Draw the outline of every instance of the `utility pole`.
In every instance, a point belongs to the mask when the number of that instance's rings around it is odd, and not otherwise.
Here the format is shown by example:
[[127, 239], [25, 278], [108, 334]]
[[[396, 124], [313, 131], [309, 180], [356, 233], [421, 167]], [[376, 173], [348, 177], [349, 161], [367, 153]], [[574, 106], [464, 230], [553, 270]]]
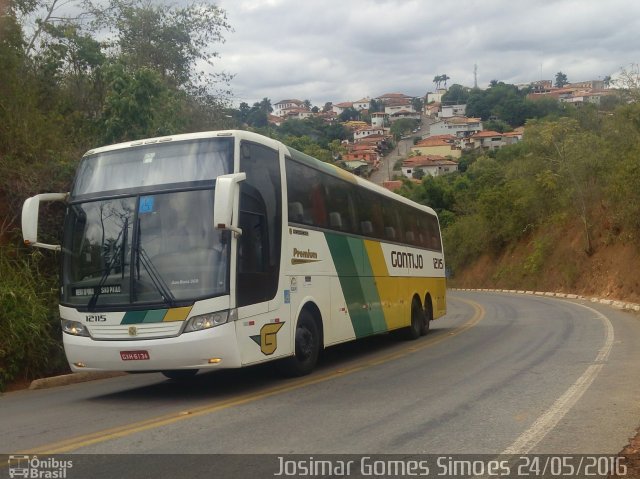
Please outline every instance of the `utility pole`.
[[474, 89], [476, 89], [478, 88], [477, 81], [477, 64], [474, 64]]

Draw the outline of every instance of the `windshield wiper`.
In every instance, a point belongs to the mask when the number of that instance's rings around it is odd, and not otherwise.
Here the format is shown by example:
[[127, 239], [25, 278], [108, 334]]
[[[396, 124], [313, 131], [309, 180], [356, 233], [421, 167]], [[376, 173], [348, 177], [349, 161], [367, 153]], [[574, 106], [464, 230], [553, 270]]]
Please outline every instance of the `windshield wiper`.
[[168, 303], [170, 307], [175, 307], [175, 298], [170, 289], [153, 263], [144, 249], [140, 246], [136, 248], [138, 261], [140, 262], [147, 273], [157, 291], [161, 295], [164, 302]]
[[[140, 263], [148, 275], [157, 291], [160, 295], [165, 303], [172, 307], [175, 306], [176, 300], [167, 284], [153, 263], [144, 249], [141, 245], [141, 238], [142, 234], [140, 226], [140, 218], [137, 219], [137, 229], [134, 233], [133, 249], [136, 255], [136, 259], [135, 262], [138, 279], [140, 278]], [[130, 287], [133, 295], [133, 281]], [[134, 273], [132, 270], [132, 276]]]
[[[124, 258], [125, 248], [128, 226], [129, 217], [125, 218], [123, 227], [115, 241], [116, 246], [114, 249], [113, 254], [102, 275], [88, 303], [88, 308], [93, 310], [101, 293], [102, 288], [106, 282], [112, 270], [116, 263], [116, 259], [120, 256], [122, 266], [124, 272]], [[118, 242], [122, 236], [122, 242], [118, 246]]]

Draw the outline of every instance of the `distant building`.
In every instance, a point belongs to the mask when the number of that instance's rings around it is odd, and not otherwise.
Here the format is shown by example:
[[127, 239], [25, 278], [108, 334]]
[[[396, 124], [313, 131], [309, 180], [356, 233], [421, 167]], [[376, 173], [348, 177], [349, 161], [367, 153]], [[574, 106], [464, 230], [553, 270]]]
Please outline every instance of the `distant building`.
[[456, 116], [465, 116], [466, 112], [466, 104], [461, 104], [457, 105], [443, 105], [439, 114], [438, 113], [439, 118], [450, 118]]
[[441, 88], [436, 90], [436, 92], [428, 92], [426, 95], [426, 103], [428, 104], [434, 102], [441, 103], [442, 101], [442, 97], [447, 91], [447, 89], [443, 88]]
[[423, 175], [439, 176], [457, 171], [458, 169], [458, 163], [439, 155], [421, 155], [410, 157], [403, 161], [401, 169], [404, 176], [411, 179], [417, 171], [422, 171]]
[[389, 115], [383, 112], [375, 112], [370, 114], [372, 127], [384, 127], [385, 122], [385, 118]]
[[384, 136], [385, 132], [384, 128], [380, 127], [369, 127], [367, 128], [362, 128], [354, 131], [354, 141], [358, 142], [357, 141], [369, 136], [375, 135]]
[[439, 135], [435, 136], [431, 136], [416, 143], [411, 149], [412, 152], [419, 155], [437, 155], [445, 157], [460, 158], [462, 152], [460, 147], [456, 145], [457, 138], [452, 135]]
[[287, 100], [282, 100], [274, 104], [273, 105], [274, 110], [273, 114], [280, 117], [285, 117], [290, 110], [304, 108], [304, 102], [296, 99], [285, 99]]
[[371, 107], [371, 103], [370, 99], [366, 98], [364, 98], [353, 102], [353, 108], [359, 111], [364, 110], [369, 110]]
[[407, 95], [399, 93], [386, 93], [376, 98], [376, 99], [386, 104], [396, 101], [406, 101], [410, 102], [414, 97]]
[[353, 102], [341, 102], [343, 103], [333, 104], [332, 107], [333, 112], [337, 115], [339, 115], [348, 109], [353, 108]]
[[483, 130], [482, 122], [480, 118], [454, 117], [449, 117], [441, 120], [435, 123], [431, 124], [429, 128], [430, 136], [443, 135], [453, 135], [459, 138], [466, 137]]

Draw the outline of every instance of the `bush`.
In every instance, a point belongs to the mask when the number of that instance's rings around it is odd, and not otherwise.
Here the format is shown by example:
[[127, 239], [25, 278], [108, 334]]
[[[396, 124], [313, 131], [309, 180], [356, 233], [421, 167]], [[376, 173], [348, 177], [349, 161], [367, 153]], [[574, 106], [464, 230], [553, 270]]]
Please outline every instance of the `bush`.
[[59, 318], [57, 310], [57, 277], [40, 271], [44, 258], [40, 252], [36, 251], [27, 254], [3, 246], [0, 250], [0, 337], [0, 391], [4, 390], [9, 382], [19, 379], [29, 379], [68, 370], [60, 338], [61, 334]]

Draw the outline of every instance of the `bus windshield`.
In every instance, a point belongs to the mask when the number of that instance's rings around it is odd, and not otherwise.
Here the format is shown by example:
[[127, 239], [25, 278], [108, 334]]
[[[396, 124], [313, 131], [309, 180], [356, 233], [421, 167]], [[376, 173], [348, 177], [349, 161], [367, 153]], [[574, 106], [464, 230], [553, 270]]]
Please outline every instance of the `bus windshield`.
[[213, 189], [199, 190], [136, 196], [75, 204], [70, 205], [65, 226], [63, 273], [63, 302], [76, 307], [127, 306], [134, 304], [157, 304], [170, 306], [203, 298], [229, 294], [229, 234], [213, 228]]
[[229, 234], [213, 228], [213, 217], [215, 177], [233, 171], [233, 141], [230, 137], [159, 143], [102, 152], [84, 157], [75, 181], [66, 217], [63, 242], [62, 303], [79, 309], [108, 308], [127, 308], [133, 305], [155, 305], [166, 307], [189, 304], [198, 299], [229, 294]]

